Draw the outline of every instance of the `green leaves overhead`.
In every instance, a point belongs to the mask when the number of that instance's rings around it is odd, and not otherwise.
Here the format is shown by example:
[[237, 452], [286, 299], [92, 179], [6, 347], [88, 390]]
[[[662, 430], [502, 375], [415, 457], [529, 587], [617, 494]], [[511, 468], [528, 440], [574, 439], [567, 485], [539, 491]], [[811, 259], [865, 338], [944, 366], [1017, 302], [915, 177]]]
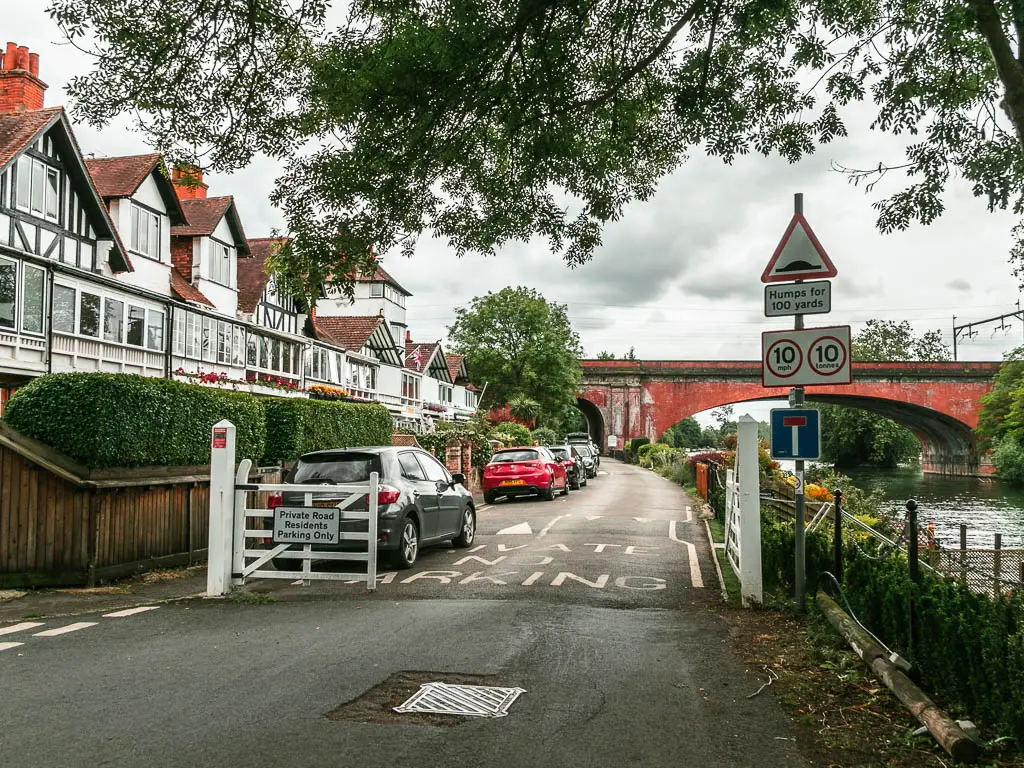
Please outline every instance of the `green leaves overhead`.
[[[602, 227], [621, 216], [628, 202], [650, 198], [660, 180], [696, 151], [731, 160], [752, 151], [796, 161], [850, 131], [877, 130], [908, 137], [906, 155], [841, 169], [870, 189], [892, 171], [903, 188], [875, 203], [883, 232], [932, 221], [944, 211], [944, 192], [951, 177], [964, 177], [989, 207], [1024, 214], [1024, 49], [1024, 6], [1012, 0], [516, 0], [512, 2], [361, 0], [344, 7], [321, 0], [166, 0], [51, 0], [51, 14], [76, 44], [95, 41], [97, 68], [72, 80], [69, 89], [80, 115], [98, 125], [125, 111], [136, 116], [155, 146], [202, 159], [213, 170], [237, 169], [259, 152], [288, 161], [275, 196], [293, 226], [318, 227], [346, 238], [345, 254], [410, 250], [424, 230], [443, 238], [458, 252], [492, 253], [505, 242], [539, 237], [572, 265], [588, 260], [600, 243]], [[849, 123], [848, 105], [862, 100], [873, 105], [869, 124]]]

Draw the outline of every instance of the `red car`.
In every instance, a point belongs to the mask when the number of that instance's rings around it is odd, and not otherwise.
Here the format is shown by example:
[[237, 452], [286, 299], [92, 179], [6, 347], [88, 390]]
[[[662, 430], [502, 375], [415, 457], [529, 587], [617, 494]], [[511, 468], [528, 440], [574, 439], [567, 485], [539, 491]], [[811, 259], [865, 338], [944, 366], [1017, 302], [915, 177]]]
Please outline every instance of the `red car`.
[[546, 500], [553, 500], [557, 489], [563, 496], [569, 493], [568, 475], [565, 468], [546, 448], [534, 446], [504, 449], [495, 452], [490, 462], [484, 467], [483, 482], [484, 498], [487, 503], [493, 503], [498, 496], [512, 497], [517, 495], [538, 494]]

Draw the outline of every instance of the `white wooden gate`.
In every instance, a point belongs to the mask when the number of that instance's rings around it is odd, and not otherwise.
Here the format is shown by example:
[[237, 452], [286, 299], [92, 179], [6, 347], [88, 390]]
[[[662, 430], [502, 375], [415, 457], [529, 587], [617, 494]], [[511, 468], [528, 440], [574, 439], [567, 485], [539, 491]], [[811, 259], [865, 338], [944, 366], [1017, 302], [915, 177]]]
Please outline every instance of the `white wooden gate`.
[[[304, 585], [313, 580], [364, 581], [368, 590], [375, 590], [377, 578], [378, 500], [379, 475], [372, 472], [366, 484], [327, 485], [321, 484], [251, 484], [247, 482], [252, 463], [249, 459], [242, 460], [235, 469], [235, 428], [229, 421], [214, 424], [211, 455], [210, 533], [207, 595], [227, 595], [232, 585], [242, 585], [248, 578], [301, 579]], [[312, 543], [279, 542], [275, 514], [280, 515], [289, 511], [297, 518], [312, 516], [328, 518], [322, 536], [324, 545], [346, 542], [365, 542], [358, 551], [314, 551]], [[247, 506], [248, 494], [261, 492], [303, 494], [303, 507], [256, 508]], [[314, 562], [366, 562], [365, 571], [347, 572], [314, 569]], [[275, 558], [301, 562], [301, 568], [288, 570], [267, 567]], [[319, 507], [313, 496], [325, 494], [342, 497], [342, 501]], [[366, 530], [333, 530], [348, 521], [366, 521]], [[367, 510], [352, 510], [352, 506], [365, 498]], [[280, 536], [286, 540], [300, 534]]]
[[729, 468], [726, 472], [726, 488], [725, 520], [726, 554], [736, 574], [741, 572], [740, 564], [741, 558], [740, 513], [740, 490], [735, 470]]

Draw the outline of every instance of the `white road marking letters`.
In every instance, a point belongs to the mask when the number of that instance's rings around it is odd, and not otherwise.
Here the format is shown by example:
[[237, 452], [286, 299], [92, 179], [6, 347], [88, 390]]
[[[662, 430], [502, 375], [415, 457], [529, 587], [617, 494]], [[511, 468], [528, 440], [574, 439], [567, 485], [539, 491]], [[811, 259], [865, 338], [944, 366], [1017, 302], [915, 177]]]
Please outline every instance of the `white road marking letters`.
[[450, 584], [453, 578], [459, 578], [463, 573], [456, 571], [424, 571], [411, 576], [399, 583], [406, 584], [422, 579], [433, 579], [438, 581], [442, 584]]
[[589, 543], [585, 543], [584, 546], [591, 546], [595, 547], [594, 552], [597, 553], [603, 553], [606, 547], [616, 547], [621, 548], [622, 545], [614, 544], [607, 544], [603, 543], [597, 544]]
[[[634, 576], [617, 577], [615, 581], [616, 586], [624, 588], [645, 591], [662, 590], [667, 588], [665, 580], [656, 577]], [[654, 583], [649, 583], [645, 586], [630, 586], [627, 581], [645, 580]]]
[[652, 552], [659, 547], [636, 546], [630, 545], [625, 548], [624, 554], [629, 555], [637, 554], [640, 555], [647, 555], [658, 556]]
[[508, 558], [504, 555], [500, 556], [493, 561], [489, 561], [481, 557], [474, 555], [469, 555], [458, 560], [452, 565], [462, 565], [473, 560], [482, 565], [493, 566]]
[[[525, 547], [530, 546], [526, 544], [514, 546], [509, 546], [505, 544], [498, 544], [497, 548], [499, 552], [507, 552], [525, 548]], [[477, 549], [484, 549], [488, 545], [481, 545], [481, 546], [470, 551], [477, 551]]]
[[507, 582], [499, 580], [497, 577], [502, 576], [513, 576], [517, 574], [517, 571], [509, 572], [502, 572], [492, 575], [487, 575], [482, 571], [478, 571], [459, 581], [459, 585], [480, 581], [486, 581], [497, 585], [506, 586]]
[[568, 572], [560, 572], [551, 583], [551, 586], [561, 586], [567, 578], [594, 588], [604, 588], [609, 578], [609, 574], [602, 574], [593, 582]]
[[533, 572], [523, 583], [522, 581], [522, 586], [530, 586], [534, 584], [542, 575], [543, 577], [543, 572]]
[[36, 628], [44, 625], [40, 622], [23, 622], [12, 626], [0, 627], [0, 635], [5, 635]]
[[143, 606], [141, 607], [132, 608], [102, 615], [105, 618], [118, 618], [131, 616], [140, 613], [157, 609], [160, 606]]
[[66, 626], [36, 633], [32, 636], [37, 637], [52, 637], [79, 630], [90, 627], [95, 626], [97, 622], [78, 622]]
[[486, 545], [480, 545], [478, 546], [473, 548], [469, 550], [470, 553], [478, 551], [486, 548]]

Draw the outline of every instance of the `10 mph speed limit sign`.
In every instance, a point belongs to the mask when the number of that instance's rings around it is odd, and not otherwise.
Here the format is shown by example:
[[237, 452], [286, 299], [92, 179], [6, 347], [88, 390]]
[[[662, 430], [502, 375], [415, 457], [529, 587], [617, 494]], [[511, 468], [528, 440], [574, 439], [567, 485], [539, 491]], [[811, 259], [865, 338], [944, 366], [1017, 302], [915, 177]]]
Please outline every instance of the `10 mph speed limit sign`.
[[762, 334], [762, 373], [764, 386], [801, 386], [823, 384], [850, 384], [852, 380], [850, 360], [850, 326], [834, 326], [801, 330], [771, 331]]

